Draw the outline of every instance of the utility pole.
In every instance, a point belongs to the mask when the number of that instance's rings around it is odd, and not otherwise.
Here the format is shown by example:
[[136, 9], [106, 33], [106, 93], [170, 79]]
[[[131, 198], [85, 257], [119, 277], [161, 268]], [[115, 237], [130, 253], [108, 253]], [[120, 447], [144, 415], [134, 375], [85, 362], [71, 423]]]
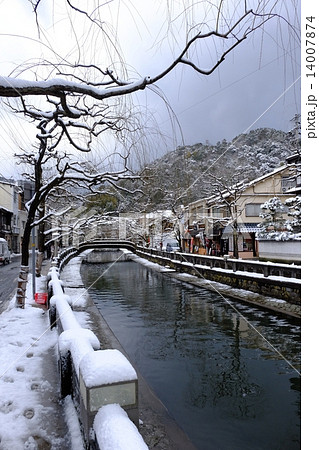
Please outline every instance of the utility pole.
[[36, 291], [35, 284], [36, 266], [35, 247], [35, 228], [33, 225], [32, 232], [32, 273], [32, 288], [33, 300], [35, 297], [35, 289]]

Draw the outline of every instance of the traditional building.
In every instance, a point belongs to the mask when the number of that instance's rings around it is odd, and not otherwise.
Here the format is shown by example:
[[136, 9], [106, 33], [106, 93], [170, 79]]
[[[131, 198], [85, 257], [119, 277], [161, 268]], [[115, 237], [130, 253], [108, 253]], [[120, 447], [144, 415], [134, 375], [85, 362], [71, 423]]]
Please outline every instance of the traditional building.
[[19, 200], [20, 190], [15, 181], [2, 178], [0, 180], [0, 237], [5, 238], [11, 251], [15, 253], [19, 251], [19, 235], [20, 231], [19, 208]]
[[185, 207], [186, 218], [183, 239], [183, 250], [187, 251], [213, 255], [234, 254], [234, 244], [236, 238], [238, 247], [238, 257], [247, 258], [258, 256], [258, 245], [256, 239], [256, 233], [259, 229], [261, 208], [262, 204], [274, 197], [279, 197], [282, 203], [289, 198], [300, 194], [301, 186], [300, 165], [295, 161], [282, 166], [267, 174], [247, 183], [238, 184], [222, 191], [218, 194], [194, 202]]

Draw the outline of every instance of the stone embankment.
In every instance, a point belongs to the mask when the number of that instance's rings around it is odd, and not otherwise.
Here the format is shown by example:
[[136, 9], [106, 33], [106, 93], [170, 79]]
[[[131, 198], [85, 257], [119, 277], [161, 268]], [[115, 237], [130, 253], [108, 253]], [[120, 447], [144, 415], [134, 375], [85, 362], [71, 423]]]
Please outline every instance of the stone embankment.
[[[228, 270], [219, 269], [215, 274], [213, 269], [195, 265], [183, 265], [184, 271], [176, 270], [176, 267], [170, 264], [166, 257], [162, 259], [146, 252], [137, 252], [139, 256], [132, 256], [132, 258], [139, 258], [140, 262], [148, 260], [148, 264], [153, 264], [153, 269], [164, 272], [168, 275], [182, 281], [216, 292], [227, 300], [227, 298], [234, 299], [283, 314], [291, 316], [300, 319], [301, 315], [300, 284], [300, 280], [288, 278], [285, 282], [283, 277], [273, 277], [265, 278], [258, 274], [239, 273], [241, 272], [232, 273]], [[272, 295], [265, 295], [263, 287], [266, 283], [271, 284], [271, 291]], [[213, 280], [221, 280], [224, 282], [215, 281]], [[248, 288], [241, 288], [245, 286]]]
[[182, 280], [203, 288], [214, 291], [222, 296], [227, 297], [251, 304], [260, 307], [297, 318], [301, 318], [301, 306], [296, 304], [292, 304], [284, 300], [264, 296], [253, 292], [240, 289], [235, 289], [229, 286], [191, 276], [187, 277], [179, 274], [171, 274], [176, 278]]

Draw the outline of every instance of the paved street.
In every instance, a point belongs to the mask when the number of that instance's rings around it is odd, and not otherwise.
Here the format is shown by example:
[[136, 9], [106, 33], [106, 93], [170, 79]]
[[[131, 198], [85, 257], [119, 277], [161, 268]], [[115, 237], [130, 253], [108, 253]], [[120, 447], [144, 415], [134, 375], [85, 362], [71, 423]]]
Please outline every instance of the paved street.
[[10, 264], [3, 266], [1, 263], [0, 268], [0, 314], [7, 307], [8, 303], [12, 298], [16, 292], [18, 276], [19, 272], [20, 264], [20, 256], [16, 256], [12, 258], [12, 259]]

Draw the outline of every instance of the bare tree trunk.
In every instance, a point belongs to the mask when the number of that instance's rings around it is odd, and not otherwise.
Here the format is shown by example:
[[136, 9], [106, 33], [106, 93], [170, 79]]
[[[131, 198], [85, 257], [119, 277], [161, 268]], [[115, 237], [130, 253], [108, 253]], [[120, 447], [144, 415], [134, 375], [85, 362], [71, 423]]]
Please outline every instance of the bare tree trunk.
[[25, 304], [26, 285], [27, 285], [29, 271], [29, 267], [21, 265], [18, 280], [18, 285], [16, 297], [16, 306], [21, 307], [19, 308], [24, 308]]
[[238, 227], [237, 220], [235, 220], [233, 226], [233, 254], [234, 258], [238, 259], [238, 254], [239, 256], [238, 249]]
[[25, 304], [26, 288], [28, 280], [29, 268], [29, 247], [31, 231], [30, 219], [28, 219], [26, 223], [22, 240], [22, 249], [21, 247], [22, 252], [21, 263], [20, 271], [18, 279], [18, 284], [16, 298], [16, 306], [21, 307], [19, 308], [24, 308]]
[[238, 259], [238, 235], [237, 230], [234, 230], [233, 237], [233, 252], [234, 258]]

